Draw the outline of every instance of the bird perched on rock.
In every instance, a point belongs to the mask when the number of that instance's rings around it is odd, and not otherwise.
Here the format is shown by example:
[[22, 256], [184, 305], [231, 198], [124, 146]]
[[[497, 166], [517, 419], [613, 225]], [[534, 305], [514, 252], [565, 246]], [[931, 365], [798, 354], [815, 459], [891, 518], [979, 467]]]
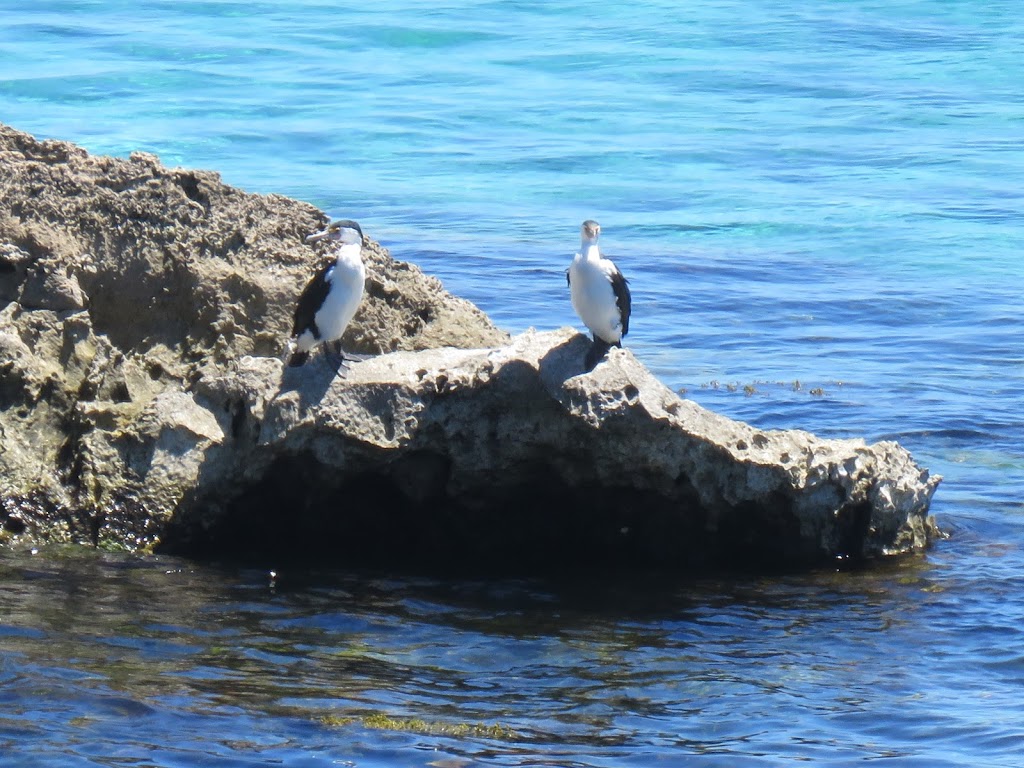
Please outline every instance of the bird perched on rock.
[[340, 343], [340, 339], [359, 306], [364, 292], [365, 270], [361, 255], [363, 235], [360, 226], [350, 219], [331, 222], [328, 227], [307, 237], [306, 242], [328, 240], [332, 244], [335, 260], [321, 268], [301, 293], [295, 310], [292, 334], [292, 353], [288, 365], [299, 366], [306, 362], [315, 344], [336, 342], [336, 349], [343, 363], [345, 358]]
[[586, 368], [590, 371], [611, 347], [621, 347], [621, 339], [628, 333], [631, 308], [631, 296], [627, 280], [612, 261], [602, 256], [598, 244], [601, 228], [597, 221], [587, 220], [581, 225], [581, 246], [566, 273], [573, 307], [593, 335], [594, 342], [585, 359]]

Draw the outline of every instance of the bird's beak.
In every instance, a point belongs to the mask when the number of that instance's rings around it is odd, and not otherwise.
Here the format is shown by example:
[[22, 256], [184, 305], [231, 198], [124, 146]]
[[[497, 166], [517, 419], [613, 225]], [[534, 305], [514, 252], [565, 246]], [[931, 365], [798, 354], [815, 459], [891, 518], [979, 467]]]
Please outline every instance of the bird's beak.
[[324, 230], [314, 233], [306, 237], [306, 242], [310, 243], [318, 241], [323, 239], [328, 236], [329, 230], [325, 228]]

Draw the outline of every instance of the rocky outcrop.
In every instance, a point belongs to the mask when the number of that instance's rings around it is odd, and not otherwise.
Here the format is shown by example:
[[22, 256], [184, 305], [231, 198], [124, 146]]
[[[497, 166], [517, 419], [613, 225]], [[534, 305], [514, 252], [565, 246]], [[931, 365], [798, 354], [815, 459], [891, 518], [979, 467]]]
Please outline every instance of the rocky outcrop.
[[[185, 392], [205, 377], [230, 370], [243, 355], [279, 356], [287, 340], [295, 299], [325, 255], [304, 243], [305, 236], [323, 225], [327, 217], [312, 206], [283, 197], [248, 194], [221, 183], [216, 173], [164, 168], [154, 156], [136, 153], [129, 160], [94, 156], [67, 142], [43, 141], [0, 124], [0, 453], [0, 520], [9, 534], [38, 529], [48, 538], [80, 537], [83, 531], [111, 532], [117, 520], [147, 519], [148, 511], [135, 509], [122, 488], [132, 484], [110, 466], [111, 457], [132, 458], [140, 419], [168, 401], [160, 395]], [[440, 283], [412, 265], [395, 260], [376, 242], [363, 244], [368, 274], [365, 299], [343, 342], [349, 351], [372, 353], [443, 346], [476, 347], [502, 343], [507, 339], [477, 307], [444, 291]], [[29, 519], [43, 520], [43, 526], [29, 526]]]
[[[498, 348], [475, 350], [444, 349], [385, 355], [355, 365], [342, 377], [324, 363], [295, 372], [268, 358], [243, 358], [236, 373], [203, 381], [191, 402], [173, 406], [191, 419], [175, 420], [174, 443], [187, 446], [171, 464], [197, 468], [194, 496], [174, 514], [164, 535], [173, 547], [221, 553], [230, 548], [321, 551], [345, 562], [393, 560], [440, 565], [478, 565], [539, 568], [583, 561], [598, 566], [707, 567], [810, 564], [845, 556], [859, 558], [924, 548], [934, 525], [923, 515], [938, 480], [920, 469], [900, 446], [889, 442], [868, 446], [858, 440], [821, 440], [799, 431], [762, 431], [708, 411], [665, 388], [628, 351], [616, 350], [590, 374], [582, 366], [590, 341], [570, 329], [541, 333], [531, 331]], [[221, 432], [209, 427], [214, 414]]]
[[310, 206], [281, 197], [250, 195], [223, 185], [214, 174], [165, 168], [149, 155], [125, 160], [91, 156], [70, 144], [41, 141], [0, 126], [0, 442], [0, 522], [7, 538], [22, 542], [74, 540], [208, 554], [323, 555], [337, 562], [530, 569], [585, 562], [603, 567], [649, 565], [691, 569], [737, 565], [794, 566], [922, 549], [937, 532], [926, 512], [939, 478], [927, 475], [897, 444], [817, 439], [808, 433], [761, 431], [707, 411], [667, 390], [628, 351], [616, 350], [590, 374], [583, 371], [587, 339], [568, 329], [508, 339], [477, 309], [369, 242], [367, 298], [345, 340], [346, 348], [376, 355], [339, 373], [322, 356], [295, 370], [280, 361], [295, 298], [320, 256], [302, 241], [325, 217]]

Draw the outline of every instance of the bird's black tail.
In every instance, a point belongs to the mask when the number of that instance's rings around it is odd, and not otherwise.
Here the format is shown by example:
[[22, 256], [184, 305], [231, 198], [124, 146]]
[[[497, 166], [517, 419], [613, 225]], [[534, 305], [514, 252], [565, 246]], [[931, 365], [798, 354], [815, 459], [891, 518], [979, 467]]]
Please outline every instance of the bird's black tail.
[[609, 343], [595, 336], [594, 341], [585, 358], [585, 367], [587, 371], [592, 371], [612, 347], [621, 347], [621, 342]]
[[289, 360], [288, 365], [292, 367], [298, 367], [303, 365], [308, 360], [310, 353], [307, 351], [298, 351], [293, 353]]

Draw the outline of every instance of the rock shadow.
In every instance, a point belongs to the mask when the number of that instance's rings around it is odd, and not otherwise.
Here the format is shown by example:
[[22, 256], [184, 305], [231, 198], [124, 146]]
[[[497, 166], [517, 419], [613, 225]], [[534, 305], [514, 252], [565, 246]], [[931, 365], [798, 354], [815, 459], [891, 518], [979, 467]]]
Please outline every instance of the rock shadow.
[[552, 347], [539, 361], [539, 371], [541, 380], [548, 389], [554, 391], [561, 389], [561, 385], [569, 378], [588, 372], [585, 363], [586, 356], [591, 344], [590, 339], [582, 333], [578, 333], [566, 341]]
[[347, 375], [349, 368], [353, 363], [343, 363], [318, 350], [303, 366], [291, 367], [285, 362], [282, 372], [278, 395], [293, 391], [297, 393], [303, 410], [319, 403], [338, 377]]

